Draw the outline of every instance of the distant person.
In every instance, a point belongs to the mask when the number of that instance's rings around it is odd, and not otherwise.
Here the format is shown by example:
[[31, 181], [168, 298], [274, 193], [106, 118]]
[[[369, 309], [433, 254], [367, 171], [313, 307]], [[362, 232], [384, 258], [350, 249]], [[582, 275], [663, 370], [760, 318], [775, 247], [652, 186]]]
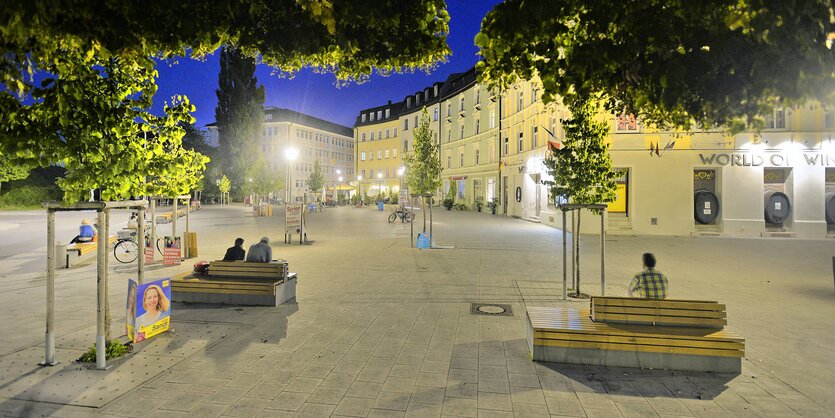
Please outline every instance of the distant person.
[[662, 272], [655, 270], [656, 262], [655, 256], [651, 253], [644, 253], [642, 257], [644, 270], [636, 274], [631, 281], [629, 288], [629, 293], [631, 297], [635, 297], [647, 299], [665, 299], [667, 296], [668, 282], [667, 278]]
[[237, 238], [234, 243], [234, 246], [227, 249], [226, 253], [222, 261], [232, 261], [243, 260], [245, 259], [246, 251], [242, 247], [244, 240], [243, 238]]
[[246, 257], [246, 261], [251, 262], [260, 262], [269, 263], [272, 259], [272, 251], [270, 246], [268, 237], [262, 237], [258, 243], [251, 246], [248, 252]]
[[97, 230], [91, 223], [89, 219], [83, 219], [79, 228], [79, 235], [72, 239], [70, 243], [87, 243], [96, 241], [97, 234]]
[[129, 220], [127, 224], [127, 228], [130, 229], [138, 229], [138, 216], [137, 212], [132, 212]]

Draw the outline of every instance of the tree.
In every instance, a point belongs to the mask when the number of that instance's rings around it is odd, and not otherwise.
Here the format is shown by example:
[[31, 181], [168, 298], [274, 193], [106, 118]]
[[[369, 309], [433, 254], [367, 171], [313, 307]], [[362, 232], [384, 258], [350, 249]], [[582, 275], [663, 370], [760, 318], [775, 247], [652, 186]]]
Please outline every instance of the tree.
[[[571, 114], [571, 119], [561, 121], [566, 135], [559, 149], [549, 147], [551, 151], [546, 156], [544, 163], [553, 179], [542, 182], [549, 187], [549, 195], [552, 200], [563, 200], [575, 204], [601, 204], [613, 201], [616, 196], [616, 175], [612, 171], [612, 161], [607, 151], [608, 146], [605, 142], [609, 128], [605, 120], [600, 120], [599, 101], [595, 99], [585, 100], [575, 96], [567, 103]], [[576, 296], [580, 297], [580, 242], [579, 238], [581, 211], [577, 211], [576, 226], [572, 225], [576, 260]]]
[[[439, 189], [441, 183], [440, 179], [441, 167], [439, 145], [432, 140], [433, 132], [429, 126], [430, 121], [427, 109], [424, 107], [421, 113], [420, 122], [414, 131], [414, 144], [411, 152], [404, 154], [403, 158], [406, 171], [405, 175], [410, 194], [415, 195], [423, 195], [432, 194]], [[424, 212], [423, 232], [426, 233], [426, 213]], [[422, 202], [427, 201], [424, 196]], [[432, 227], [430, 218], [430, 232]]]
[[536, 75], [542, 80], [544, 102], [575, 96], [589, 98], [601, 94], [605, 109], [611, 113], [635, 114], [645, 123], [662, 128], [692, 129], [694, 121], [704, 126], [723, 125], [737, 131], [748, 125], [761, 126], [762, 116], [777, 104], [792, 105], [811, 99], [830, 104], [835, 96], [835, 53], [827, 39], [835, 30], [831, 0], [806, 0], [787, 2], [779, 0], [631, 1], [624, 2], [571, 0], [558, 2], [506, 0], [487, 14], [475, 39], [484, 60], [477, 65], [482, 83], [505, 85], [519, 78], [529, 79]]
[[222, 195], [221, 196], [221, 204], [223, 204], [223, 199], [225, 195], [227, 199], [227, 204], [228, 202], [228, 194], [231, 188], [231, 184], [230, 180], [225, 176], [227, 175], [223, 175], [219, 183], [218, 188]]
[[324, 186], [326, 180], [321, 167], [319, 160], [318, 159], [314, 162], [313, 171], [309, 176], [307, 182], [308, 189], [315, 194], [319, 194]]
[[3, 183], [15, 180], [21, 180], [27, 178], [29, 175], [29, 168], [19, 164], [12, 159], [0, 154], [0, 186], [1, 188]]
[[259, 156], [256, 162], [253, 166], [252, 178], [252, 182], [249, 182], [249, 192], [259, 195], [265, 196], [276, 191], [284, 189], [284, 174], [280, 171], [271, 171], [267, 162], [263, 156]]
[[260, 157], [259, 144], [264, 116], [263, 109], [265, 94], [263, 86], [259, 86], [255, 74], [255, 60], [242, 54], [241, 50], [234, 48], [224, 48], [221, 54], [219, 80], [219, 87], [216, 92], [218, 99], [218, 104], [215, 111], [218, 130], [219, 148], [222, 169], [228, 176], [235, 190], [244, 192], [250, 187], [246, 184], [254, 175], [254, 163]]

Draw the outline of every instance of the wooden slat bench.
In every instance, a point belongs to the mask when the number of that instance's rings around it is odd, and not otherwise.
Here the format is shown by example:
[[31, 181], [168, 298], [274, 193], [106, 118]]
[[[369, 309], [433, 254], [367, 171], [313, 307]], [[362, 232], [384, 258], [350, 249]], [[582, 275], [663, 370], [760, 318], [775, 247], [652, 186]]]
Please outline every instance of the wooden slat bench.
[[[64, 267], [69, 268], [77, 264], [82, 261], [95, 257], [97, 252], [98, 242], [84, 242], [82, 243], [75, 243], [67, 245], [67, 253]], [[117, 239], [117, 235], [110, 235], [108, 238], [108, 242], [109, 246], [113, 245]]]
[[727, 323], [725, 305], [714, 301], [671, 300], [673, 299], [657, 300], [616, 297], [591, 297], [591, 317], [593, 321], [601, 322], [643, 325], [658, 325], [715, 328], [723, 328]]
[[528, 327], [528, 341], [533, 360], [540, 361], [611, 366], [733, 373], [741, 373], [741, 360], [744, 355], [744, 339], [730, 331], [719, 328], [683, 326], [630, 324], [592, 321], [590, 309], [539, 307], [527, 307]]
[[172, 300], [179, 302], [188, 302], [264, 306], [277, 306], [296, 297], [297, 274], [287, 272], [287, 262], [262, 263], [210, 261], [209, 274], [199, 275], [188, 272], [172, 276]]

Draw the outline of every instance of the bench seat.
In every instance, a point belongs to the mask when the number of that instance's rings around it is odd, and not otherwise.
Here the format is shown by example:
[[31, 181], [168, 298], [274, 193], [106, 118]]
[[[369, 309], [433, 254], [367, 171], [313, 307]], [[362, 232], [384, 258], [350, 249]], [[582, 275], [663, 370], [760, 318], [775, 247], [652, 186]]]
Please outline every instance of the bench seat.
[[254, 278], [239, 278], [235, 277], [217, 278], [185, 272], [171, 277], [172, 289], [172, 299], [177, 302], [211, 303], [220, 304], [262, 306], [277, 306], [295, 297], [297, 278], [297, 273], [289, 273], [286, 278], [274, 279]]
[[217, 278], [231, 277], [261, 279], [283, 279], [287, 274], [287, 262], [283, 260], [279, 260], [268, 263], [239, 261], [222, 261], [218, 260], [209, 262], [208, 274], [210, 277]]
[[591, 320], [590, 309], [539, 307], [527, 307], [528, 327], [528, 341], [533, 360], [594, 365], [735, 373], [741, 373], [741, 359], [744, 355], [744, 339], [730, 331], [713, 328], [610, 323]]
[[598, 322], [646, 325], [660, 325], [689, 327], [722, 328], [727, 325], [726, 306], [715, 301], [701, 301], [668, 299], [660, 300], [617, 297], [591, 297], [591, 319]]
[[[80, 262], [93, 257], [97, 254], [98, 242], [91, 242], [75, 243], [67, 245], [66, 250], [67, 251], [65, 263], [62, 267], [69, 268]], [[117, 240], [117, 235], [110, 235], [108, 238], [108, 244], [113, 245]]]

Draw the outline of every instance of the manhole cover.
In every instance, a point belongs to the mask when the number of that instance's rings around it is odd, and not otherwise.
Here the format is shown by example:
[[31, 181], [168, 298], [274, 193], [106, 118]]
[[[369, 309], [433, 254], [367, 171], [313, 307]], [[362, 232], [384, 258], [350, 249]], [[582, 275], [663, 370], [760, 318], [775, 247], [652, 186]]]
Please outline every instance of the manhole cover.
[[506, 304], [493, 304], [475, 303], [471, 303], [471, 314], [477, 315], [496, 316], [512, 316], [513, 314], [511, 306]]

